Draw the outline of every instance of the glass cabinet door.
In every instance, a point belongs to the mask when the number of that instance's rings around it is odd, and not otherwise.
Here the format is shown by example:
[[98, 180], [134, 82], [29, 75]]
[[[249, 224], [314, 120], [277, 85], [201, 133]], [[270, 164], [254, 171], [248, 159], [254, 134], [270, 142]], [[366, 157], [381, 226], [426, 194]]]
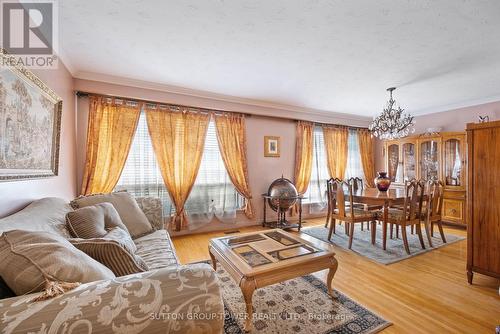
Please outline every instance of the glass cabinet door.
[[420, 160], [420, 178], [426, 180], [435, 179], [439, 179], [438, 142], [434, 140], [428, 140], [420, 144], [420, 152], [419, 156]]
[[461, 141], [456, 138], [451, 138], [444, 141], [444, 167], [444, 181], [446, 186], [463, 186], [464, 174], [462, 161], [464, 152], [462, 152], [462, 148]]
[[388, 146], [387, 151], [388, 173], [388, 175], [392, 182], [397, 182], [401, 181], [401, 177], [400, 176], [401, 172], [400, 168], [399, 145], [397, 144], [392, 144]]
[[415, 144], [411, 143], [405, 143], [402, 147], [403, 170], [403, 175], [404, 181], [414, 179], [416, 178], [416, 169], [415, 162], [416, 158], [415, 151]]

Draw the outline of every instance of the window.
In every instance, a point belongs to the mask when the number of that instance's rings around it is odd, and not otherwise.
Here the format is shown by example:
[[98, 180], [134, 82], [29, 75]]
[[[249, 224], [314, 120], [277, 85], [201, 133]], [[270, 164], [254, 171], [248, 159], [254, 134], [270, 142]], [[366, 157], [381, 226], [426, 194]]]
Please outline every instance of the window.
[[313, 157], [311, 179], [307, 190], [305, 194], [306, 199], [303, 203], [326, 203], [326, 181], [330, 178], [327, 163], [326, 151], [324, 141], [322, 127], [318, 126], [314, 128], [313, 141]]
[[[307, 199], [303, 203], [317, 204], [319, 205], [311, 210], [323, 210], [326, 206], [326, 181], [330, 178], [327, 163], [326, 151], [324, 141], [322, 127], [318, 126], [314, 128], [313, 145], [313, 157], [311, 178], [308, 189], [304, 195]], [[355, 130], [349, 130], [348, 141], [348, 159], [345, 178], [356, 177], [360, 177], [364, 179], [364, 174], [362, 169], [359, 145], [357, 133]]]
[[[210, 221], [214, 214], [220, 217], [235, 216], [235, 211], [243, 206], [244, 201], [232, 184], [226, 170], [219, 150], [214, 122], [210, 121], [207, 131], [203, 155], [197, 178], [185, 206], [186, 213], [192, 217]], [[148, 130], [145, 113], [141, 112], [138, 125], [124, 169], [115, 190], [126, 190], [135, 196], [154, 196], [162, 199], [165, 216], [170, 216], [175, 211], [162, 178], [154, 152]]]
[[348, 143], [348, 161], [345, 176], [346, 179], [353, 177], [357, 177], [361, 178], [365, 181], [364, 172], [362, 168], [361, 157], [360, 151], [358, 135], [356, 130], [349, 130]]

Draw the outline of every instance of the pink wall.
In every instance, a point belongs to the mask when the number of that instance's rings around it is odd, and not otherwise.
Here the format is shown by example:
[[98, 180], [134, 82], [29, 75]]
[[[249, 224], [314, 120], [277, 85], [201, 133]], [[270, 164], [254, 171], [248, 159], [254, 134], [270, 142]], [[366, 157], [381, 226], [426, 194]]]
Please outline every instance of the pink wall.
[[0, 217], [7, 215], [20, 209], [29, 204], [32, 200], [44, 197], [59, 197], [67, 199], [73, 198], [76, 193], [76, 165], [75, 161], [76, 153], [75, 146], [76, 142], [75, 131], [75, 101], [73, 89], [73, 78], [62, 62], [59, 62], [59, 68], [55, 70], [37, 70], [33, 71], [42, 81], [56, 92], [63, 100], [63, 108], [62, 115], [59, 175], [56, 177], [34, 180], [7, 182], [0, 182]]
[[[295, 152], [295, 122], [289, 119], [276, 117], [292, 117], [332, 123], [364, 126], [368, 125], [368, 119], [354, 116], [350, 119], [340, 118], [332, 113], [330, 117], [319, 115], [302, 114], [292, 111], [273, 109], [243, 104], [171, 93], [154, 90], [79, 79], [75, 79], [75, 90], [96, 93], [138, 98], [142, 99], [225, 110], [243, 112], [252, 114], [246, 118], [248, 164], [250, 184], [253, 196], [253, 202], [257, 216], [257, 221], [262, 221], [262, 204], [261, 194], [267, 192], [268, 187], [271, 182], [282, 175], [287, 178], [293, 179]], [[77, 98], [77, 146], [78, 190], [80, 186], [85, 158], [85, 146], [88, 110], [88, 98]], [[264, 157], [264, 139], [266, 135], [277, 136], [281, 137], [281, 156], [278, 158]], [[241, 213], [237, 224], [227, 224], [216, 222], [206, 225], [196, 230], [196, 232], [202, 232], [219, 229], [236, 228], [256, 223], [247, 220]]]
[[[499, 120], [500, 118], [500, 101], [473, 106], [441, 112], [423, 115], [415, 117], [415, 134], [425, 133], [427, 128], [434, 127], [441, 127], [443, 132], [450, 131], [465, 131], [466, 124], [478, 122], [478, 115], [484, 116], [489, 115], [490, 121]], [[384, 168], [383, 155], [383, 144], [381, 141], [377, 141], [376, 148], [376, 162], [377, 170], [382, 171]]]

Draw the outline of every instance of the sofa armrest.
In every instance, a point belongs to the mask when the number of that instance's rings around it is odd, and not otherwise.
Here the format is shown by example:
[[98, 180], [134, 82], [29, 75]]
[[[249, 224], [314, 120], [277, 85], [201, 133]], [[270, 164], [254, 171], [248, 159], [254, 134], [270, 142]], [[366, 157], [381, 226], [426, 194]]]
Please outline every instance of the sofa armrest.
[[152, 226], [154, 230], [164, 229], [163, 205], [161, 199], [156, 197], [137, 197], [136, 200], [140, 208], [145, 214]]
[[33, 294], [0, 300], [0, 328], [2, 334], [19, 333], [59, 333], [63, 332], [86, 333], [221, 333], [224, 325], [224, 309], [216, 275], [212, 268], [206, 264], [194, 264], [172, 268], [168, 268], [120, 277], [113, 280], [105, 280], [84, 284], [77, 288], [53, 299], [37, 302], [30, 301], [39, 294]]

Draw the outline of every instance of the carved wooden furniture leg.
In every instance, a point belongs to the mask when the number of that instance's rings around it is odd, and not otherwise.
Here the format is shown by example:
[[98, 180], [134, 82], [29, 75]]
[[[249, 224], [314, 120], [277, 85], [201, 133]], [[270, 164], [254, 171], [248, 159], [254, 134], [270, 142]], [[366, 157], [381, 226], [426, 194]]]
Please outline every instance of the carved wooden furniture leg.
[[429, 244], [430, 247], [434, 247], [432, 242], [431, 233], [430, 223], [428, 219], [426, 219], [424, 223], [424, 225], [427, 237]]
[[383, 233], [383, 250], [386, 250], [387, 236], [387, 230], [388, 212], [388, 205], [387, 202], [384, 206], [383, 221], [382, 225]]
[[399, 225], [396, 225], [396, 238], [399, 238]]
[[216, 264], [217, 262], [215, 256], [212, 254], [211, 249], [209, 246], [209, 252], [212, 263], [212, 268], [213, 266], [214, 271], [216, 271]]
[[354, 229], [354, 225], [356, 224], [353, 223], [348, 224], [350, 225], [349, 238], [349, 243], [348, 248], [351, 249], [353, 240]]
[[344, 222], [345, 232], [346, 235], [349, 235], [349, 228], [348, 223]]
[[361, 222], [361, 231], [365, 230], [364, 229], [364, 222]]
[[246, 315], [244, 329], [247, 332], [251, 331], [253, 312], [253, 307], [252, 302], [253, 292], [256, 290], [255, 281], [252, 279], [247, 280], [244, 276], [240, 283], [240, 287], [245, 301], [246, 307]]
[[424, 242], [422, 232], [420, 223], [419, 223], [417, 224], [416, 224], [415, 228], [418, 235], [419, 239], [422, 249], [425, 249], [425, 245]]
[[437, 226], [438, 224], [439, 231], [441, 235], [442, 240], [445, 244], [447, 242], [445, 236], [442, 225], [442, 223], [439, 219], [439, 221], [437, 221]]
[[328, 204], [327, 213], [325, 224], [325, 228], [329, 226], [327, 225], [332, 222], [330, 222], [331, 218], [330, 207]]
[[375, 244], [376, 234], [376, 221], [372, 221], [371, 224], [372, 225], [371, 228], [371, 242], [373, 246]]
[[394, 224], [389, 224], [390, 235], [390, 239], [394, 238], [393, 237], [393, 230]]
[[334, 232], [336, 221], [337, 220], [333, 219], [332, 220], [330, 224], [328, 236], [328, 241], [330, 241], [333, 231]]
[[402, 225], [401, 228], [402, 236], [405, 249], [408, 255], [410, 255], [410, 251], [407, 236], [406, 225]]
[[332, 285], [332, 281], [337, 270], [338, 266], [338, 261], [334, 258], [332, 258], [332, 265], [329, 270], [326, 281], [328, 292], [332, 297], [336, 297], [336, 296], [333, 292]]
[[473, 280], [473, 274], [472, 270], [468, 269], [467, 274], [467, 279], [469, 284], [472, 284]]

